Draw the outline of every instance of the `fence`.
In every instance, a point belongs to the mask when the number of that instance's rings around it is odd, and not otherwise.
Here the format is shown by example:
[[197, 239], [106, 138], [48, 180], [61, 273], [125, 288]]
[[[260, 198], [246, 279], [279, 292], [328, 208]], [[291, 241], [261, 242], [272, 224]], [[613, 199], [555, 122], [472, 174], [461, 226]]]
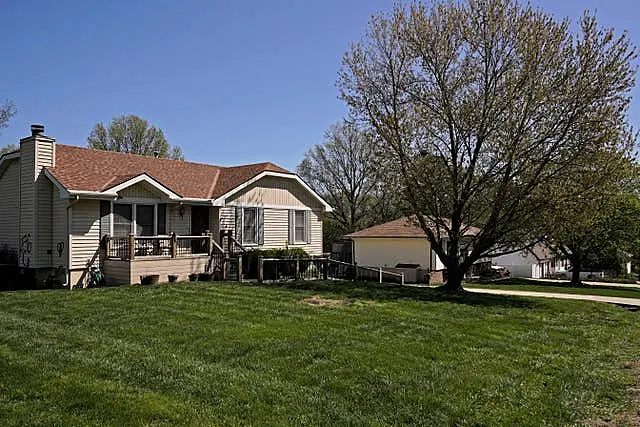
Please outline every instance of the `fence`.
[[387, 271], [380, 268], [363, 267], [327, 258], [299, 259], [288, 259], [258, 258], [257, 277], [258, 281], [266, 280], [273, 281], [304, 280], [325, 280], [330, 279], [375, 281], [380, 283], [389, 282], [404, 284], [404, 274]]
[[382, 268], [377, 268], [356, 266], [356, 280], [375, 281], [380, 283], [387, 282], [404, 284], [404, 273], [397, 273], [383, 270]]
[[327, 279], [327, 259], [286, 259], [264, 258], [259, 258], [258, 263], [258, 280], [286, 281], [287, 280], [316, 280]]

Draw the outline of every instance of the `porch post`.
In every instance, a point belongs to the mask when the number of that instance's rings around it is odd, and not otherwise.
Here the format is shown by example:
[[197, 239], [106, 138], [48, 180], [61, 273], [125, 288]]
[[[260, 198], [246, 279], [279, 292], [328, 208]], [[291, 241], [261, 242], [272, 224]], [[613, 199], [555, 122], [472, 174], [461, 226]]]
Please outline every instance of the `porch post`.
[[238, 255], [238, 282], [242, 282], [242, 255]]
[[258, 282], [263, 282], [263, 273], [264, 259], [261, 255], [259, 258], [258, 256]]
[[171, 258], [176, 258], [177, 254], [177, 237], [175, 232], [172, 232], [171, 237]]
[[104, 236], [105, 257], [106, 259], [110, 258], [110, 254], [111, 238], [108, 234]]
[[135, 237], [133, 233], [130, 233], [129, 236], [129, 260], [134, 260], [135, 258]]
[[209, 232], [208, 234], [207, 232], [208, 240], [208, 254], [210, 255], [212, 254], [214, 250], [214, 246], [213, 242], [214, 242], [213, 234]]
[[322, 262], [322, 270], [323, 280], [328, 280], [328, 259], [323, 259]]
[[228, 279], [229, 273], [228, 275], [229, 267], [229, 257], [225, 255], [222, 266], [222, 280], [225, 281]]
[[219, 243], [221, 247], [225, 250], [225, 230], [220, 230], [219, 235]]
[[296, 258], [295, 267], [295, 280], [299, 280], [300, 278], [300, 265], [299, 258]]

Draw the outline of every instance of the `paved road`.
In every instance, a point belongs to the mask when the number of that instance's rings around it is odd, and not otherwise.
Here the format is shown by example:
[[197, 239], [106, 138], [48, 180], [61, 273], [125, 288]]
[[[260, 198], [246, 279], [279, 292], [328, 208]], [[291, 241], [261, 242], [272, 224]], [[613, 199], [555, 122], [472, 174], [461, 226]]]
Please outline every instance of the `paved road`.
[[592, 301], [610, 303], [621, 305], [640, 307], [640, 299], [631, 298], [576, 294], [556, 293], [546, 292], [524, 291], [478, 288], [467, 287], [465, 285], [464, 289], [469, 292], [503, 295], [505, 295], [551, 298], [566, 299]]

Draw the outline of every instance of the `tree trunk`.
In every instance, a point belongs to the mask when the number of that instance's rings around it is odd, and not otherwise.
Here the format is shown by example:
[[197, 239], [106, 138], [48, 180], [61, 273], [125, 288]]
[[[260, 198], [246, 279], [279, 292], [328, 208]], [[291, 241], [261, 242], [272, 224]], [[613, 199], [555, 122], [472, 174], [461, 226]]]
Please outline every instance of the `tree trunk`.
[[459, 292], [463, 290], [462, 285], [463, 272], [459, 265], [448, 267], [446, 271], [447, 276], [444, 284], [443, 289], [449, 292]]
[[580, 285], [581, 283], [580, 275], [581, 271], [580, 264], [573, 265], [572, 272], [571, 283], [576, 285]]
[[580, 274], [581, 272], [582, 262], [583, 256], [578, 254], [576, 250], [572, 255], [572, 256], [568, 257], [571, 263], [572, 267], [572, 272], [571, 283], [577, 285], [581, 284]]

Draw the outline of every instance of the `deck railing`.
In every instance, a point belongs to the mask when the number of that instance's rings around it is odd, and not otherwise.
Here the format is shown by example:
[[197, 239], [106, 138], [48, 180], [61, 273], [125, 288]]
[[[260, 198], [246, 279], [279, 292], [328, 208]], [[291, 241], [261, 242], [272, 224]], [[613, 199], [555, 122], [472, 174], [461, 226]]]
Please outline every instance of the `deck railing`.
[[178, 236], [174, 233], [170, 236], [135, 236], [131, 234], [127, 237], [115, 237], [105, 236], [103, 245], [107, 259], [111, 259], [132, 260], [139, 257], [161, 256], [174, 258], [192, 255], [207, 255], [211, 253], [212, 247], [215, 243], [211, 234], [196, 236]]

